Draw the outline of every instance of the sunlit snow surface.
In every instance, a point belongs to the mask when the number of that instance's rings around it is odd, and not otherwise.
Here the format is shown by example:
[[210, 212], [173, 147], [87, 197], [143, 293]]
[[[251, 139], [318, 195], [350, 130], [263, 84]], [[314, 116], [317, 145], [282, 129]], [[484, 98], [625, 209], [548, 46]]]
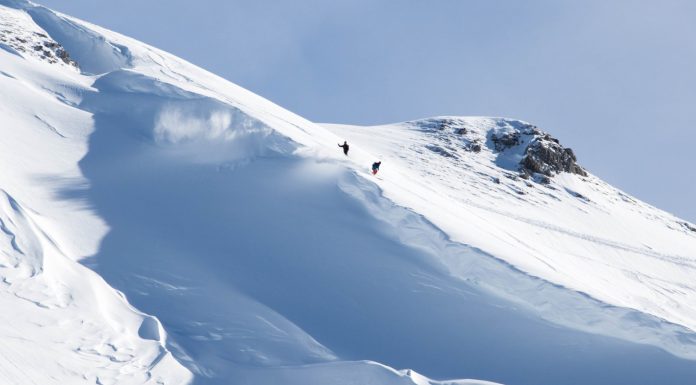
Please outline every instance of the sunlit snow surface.
[[[375, 127], [319, 126], [169, 54], [104, 29], [20, 1], [0, 0], [0, 26], [7, 36], [46, 36], [65, 48], [81, 69], [21, 51], [22, 40], [0, 49], [0, 305], [0, 383], [5, 384], [437, 384], [485, 384], [472, 380], [438, 382], [427, 378], [477, 378], [508, 384], [690, 384], [696, 376], [696, 300], [694, 278], [696, 234], [687, 223], [638, 201], [595, 178], [561, 174], [547, 185], [516, 177], [517, 152], [493, 152], [489, 135], [523, 124], [507, 119], [451, 117], [452, 129], [436, 129], [443, 118]], [[369, 165], [378, 158], [384, 162], [377, 178], [369, 174]], [[336, 145], [346, 139], [353, 146], [347, 158]], [[481, 152], [467, 151], [472, 141], [481, 144]]]

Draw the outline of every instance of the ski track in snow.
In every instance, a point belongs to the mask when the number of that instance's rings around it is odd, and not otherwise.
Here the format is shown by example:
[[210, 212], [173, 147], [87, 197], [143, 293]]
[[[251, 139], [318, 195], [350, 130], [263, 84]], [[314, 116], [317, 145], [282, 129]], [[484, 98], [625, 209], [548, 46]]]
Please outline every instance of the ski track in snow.
[[[0, 382], [4, 384], [270, 384], [366, 384], [455, 385], [494, 384], [478, 380], [434, 381], [404, 367], [411, 367], [437, 378], [475, 377], [513, 384], [659, 383], [688, 384], [696, 375], [694, 363], [674, 356], [696, 359], [693, 309], [696, 290], [690, 282], [696, 259], [688, 255], [696, 241], [683, 222], [590, 177], [558, 176], [548, 187], [517, 178], [509, 166], [519, 154], [491, 152], [490, 131], [515, 129], [522, 122], [491, 118], [460, 118], [466, 138], [430, 129], [431, 120], [368, 128], [335, 125], [319, 126], [169, 54], [104, 29], [19, 0], [0, 0], [0, 30], [62, 44], [81, 69], [28, 52], [34, 41], [22, 37], [0, 51], [3, 129], [0, 160], [13, 166], [2, 174], [0, 209], [0, 302], [7, 311], [0, 323]], [[379, 178], [369, 174], [368, 165], [378, 158], [384, 161]], [[334, 147], [344, 137], [352, 146], [347, 159]], [[484, 147], [478, 154], [465, 149], [474, 142]], [[624, 223], [629, 230], [607, 231]]]
[[627, 244], [574, 231], [545, 222], [528, 218], [514, 214], [514, 213], [479, 204], [470, 200], [461, 200], [462, 203], [510, 218], [514, 219], [520, 222], [535, 226], [543, 229], [556, 232], [586, 241], [614, 248], [621, 250], [656, 258], [680, 265], [685, 268], [692, 269], [696, 269], [696, 260], [682, 256], [672, 255], [656, 252], [651, 250], [647, 250], [643, 247], [635, 247]]

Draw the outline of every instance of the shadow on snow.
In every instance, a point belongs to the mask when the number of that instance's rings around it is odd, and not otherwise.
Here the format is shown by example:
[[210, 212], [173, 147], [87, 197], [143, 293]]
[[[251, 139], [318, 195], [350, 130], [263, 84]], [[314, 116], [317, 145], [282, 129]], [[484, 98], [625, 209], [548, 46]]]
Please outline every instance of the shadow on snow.
[[[95, 130], [90, 139], [88, 153], [79, 164], [90, 185], [89, 190], [65, 192], [71, 198], [86, 198], [111, 228], [97, 255], [85, 262], [125, 295], [134, 306], [159, 318], [169, 335], [169, 347], [183, 364], [195, 372], [197, 384], [255, 383], [254, 368], [315, 364], [340, 360], [374, 360], [398, 368], [412, 368], [433, 378], [478, 378], [512, 385], [601, 384], [689, 384], [696, 378], [696, 365], [653, 347], [575, 331], [546, 322], [531, 313], [483, 293], [475, 287], [451, 277], [424, 252], [398, 242], [394, 225], [377, 219], [361, 203], [338, 187], [340, 183], [355, 183], [356, 176], [336, 166], [291, 157], [292, 144], [264, 130], [263, 125], [228, 106], [179, 91], [170, 93], [165, 86], [133, 74], [121, 73], [96, 81], [97, 92], [86, 96], [81, 107], [94, 113]], [[232, 135], [219, 147], [213, 139], [187, 137], [181, 142], [159, 141], [154, 133], [162, 111], [174, 108], [186, 117], [199, 116], [205, 123], [208, 110], [226, 111], [234, 116], [227, 129], [245, 131], [248, 135]], [[129, 81], [139, 84], [144, 90], [118, 88]], [[223, 154], [210, 159], [197, 156], [210, 152]], [[288, 374], [282, 374], [284, 383], [293, 383]]]

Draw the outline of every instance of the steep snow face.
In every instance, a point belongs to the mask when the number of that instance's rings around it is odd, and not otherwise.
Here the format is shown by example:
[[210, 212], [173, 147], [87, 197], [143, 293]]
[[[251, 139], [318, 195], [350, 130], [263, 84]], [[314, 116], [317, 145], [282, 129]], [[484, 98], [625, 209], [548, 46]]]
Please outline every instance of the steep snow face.
[[[407, 367], [436, 378], [481, 378], [513, 384], [577, 384], [654, 383], [689, 384], [696, 374], [696, 346], [690, 322], [691, 286], [675, 265], [692, 263], [693, 238], [683, 222], [620, 193], [584, 171], [564, 148], [521, 121], [486, 118], [445, 118], [378, 127], [319, 126], [173, 56], [126, 37], [23, 1], [0, 0], [0, 20], [16, 20], [10, 34], [42, 33], [66, 49], [80, 69], [10, 49], [0, 50], [0, 163], [7, 166], [0, 175], [0, 277], [0, 301], [12, 318], [0, 323], [0, 371], [1, 383], [328, 384], [470, 385], [491, 383], [476, 380], [434, 381]], [[347, 158], [335, 146], [344, 136], [353, 146]], [[382, 158], [382, 171], [374, 178], [367, 167]], [[619, 272], [624, 275], [613, 288], [606, 282]], [[617, 230], [618, 217], [630, 223]], [[651, 249], [636, 243], [636, 233]]]

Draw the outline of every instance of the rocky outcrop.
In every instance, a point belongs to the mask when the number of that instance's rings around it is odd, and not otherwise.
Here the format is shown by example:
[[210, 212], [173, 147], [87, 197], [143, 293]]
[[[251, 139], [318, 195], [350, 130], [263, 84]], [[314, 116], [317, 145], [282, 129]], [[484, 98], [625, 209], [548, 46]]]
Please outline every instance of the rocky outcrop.
[[483, 149], [479, 140], [473, 140], [465, 145], [465, 150], [472, 152], [478, 153]]
[[564, 172], [587, 176], [587, 172], [577, 164], [577, 159], [572, 149], [562, 146], [558, 140], [535, 126], [521, 121], [509, 119], [495, 119], [495, 128], [477, 126], [480, 122], [454, 117], [441, 117], [408, 122], [411, 126], [428, 133], [433, 142], [423, 145], [427, 150], [444, 157], [457, 160], [464, 156], [462, 150], [472, 153], [479, 153], [486, 147], [496, 155], [496, 164], [500, 167], [514, 172], [515, 177], [545, 185], [549, 185], [553, 176]]
[[503, 151], [509, 148], [517, 146], [521, 144], [521, 135], [519, 131], [512, 131], [514, 132], [494, 133], [491, 136], [491, 140], [494, 145], [494, 149], [497, 151]]
[[577, 159], [572, 149], [563, 147], [556, 139], [546, 134], [532, 140], [525, 151], [525, 155], [520, 164], [522, 170], [531, 174], [537, 173], [545, 175], [549, 177], [562, 172], [567, 172], [587, 176], [587, 172], [576, 163]]
[[[577, 159], [572, 149], [564, 147], [560, 144], [559, 140], [540, 130], [535, 126], [517, 121], [502, 120], [498, 123], [499, 127], [490, 134], [490, 142], [493, 150], [500, 153], [501, 157], [510, 159], [516, 157], [521, 159], [516, 165], [521, 176], [525, 179], [532, 177], [537, 181], [545, 184], [549, 183], [549, 178], [559, 173], [566, 172], [587, 176], [587, 172], [577, 164]], [[508, 163], [504, 166], [509, 168], [515, 167]]]
[[441, 117], [408, 122], [407, 123], [420, 130], [429, 133], [433, 142], [425, 145], [424, 147], [432, 152], [447, 158], [460, 159], [459, 150], [477, 153], [482, 151], [482, 139], [479, 134], [468, 129], [464, 119], [454, 117], [450, 118], [446, 117]]
[[0, 48], [13, 51], [24, 57], [33, 57], [42, 61], [54, 64], [66, 65], [74, 68], [78, 68], [77, 64], [70, 56], [64, 47], [41, 30], [31, 31], [24, 27], [27, 21], [11, 12], [2, 15], [0, 18]]
[[[59, 44], [55, 42], [51, 41], [43, 41], [43, 44], [37, 44], [33, 47], [35, 51], [40, 51], [43, 59], [46, 59], [50, 62], [57, 62], [53, 58], [59, 59], [64, 63], [70, 65], [76, 66], [76, 64], [70, 57], [67, 51]], [[48, 38], [44, 35], [41, 35], [45, 38]]]
[[696, 232], [696, 227], [687, 222], [681, 222], [682, 226], [688, 230], [692, 232]]

